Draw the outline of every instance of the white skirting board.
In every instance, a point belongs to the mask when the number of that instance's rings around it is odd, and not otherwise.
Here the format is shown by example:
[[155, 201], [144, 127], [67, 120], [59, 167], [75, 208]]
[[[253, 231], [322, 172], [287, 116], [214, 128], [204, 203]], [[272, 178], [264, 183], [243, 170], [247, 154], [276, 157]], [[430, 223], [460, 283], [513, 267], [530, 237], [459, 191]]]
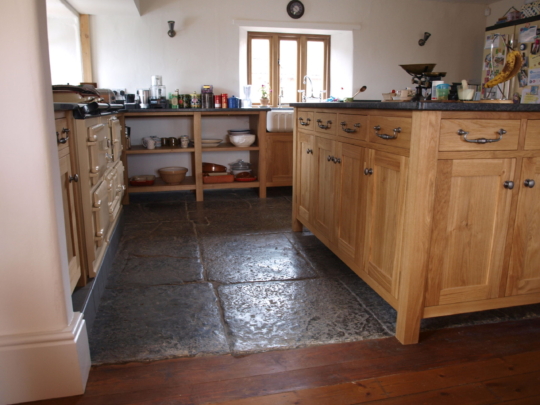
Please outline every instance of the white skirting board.
[[60, 331], [0, 337], [0, 405], [9, 404], [78, 395], [84, 394], [91, 364], [87, 334], [85, 322], [81, 313], [75, 312], [71, 323], [65, 329]]

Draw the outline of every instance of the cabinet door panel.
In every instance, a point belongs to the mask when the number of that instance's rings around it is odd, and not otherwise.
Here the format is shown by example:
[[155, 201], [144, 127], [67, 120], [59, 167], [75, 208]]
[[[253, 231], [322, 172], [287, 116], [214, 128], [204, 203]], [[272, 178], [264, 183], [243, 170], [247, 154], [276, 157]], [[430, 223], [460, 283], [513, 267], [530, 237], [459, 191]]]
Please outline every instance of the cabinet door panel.
[[[513, 239], [513, 247], [510, 264], [509, 278], [506, 295], [516, 295], [540, 292], [540, 157], [524, 159], [522, 166], [522, 176], [520, 182], [521, 188], [519, 196], [517, 213]], [[536, 184], [532, 188], [524, 186], [525, 180], [533, 180]]]
[[278, 186], [290, 186], [292, 183], [293, 151], [293, 139], [291, 135], [281, 135], [267, 134], [266, 144], [267, 146], [267, 185]]
[[81, 267], [81, 262], [79, 253], [77, 229], [77, 219], [75, 209], [75, 202], [73, 185], [70, 181], [72, 174], [70, 163], [70, 155], [68, 154], [60, 158], [60, 168], [62, 191], [63, 208], [65, 228], [68, 261], [71, 293], [73, 292], [82, 274]]
[[397, 299], [399, 279], [399, 265], [403, 232], [403, 211], [408, 163], [407, 158], [378, 151], [370, 150], [369, 168], [374, 172], [369, 176], [368, 184], [365, 247], [364, 256], [366, 261], [365, 266], [365, 271]]
[[361, 191], [365, 186], [364, 176], [362, 172], [366, 164], [365, 148], [339, 143], [337, 156], [341, 162], [337, 165], [338, 173], [338, 180], [336, 192], [336, 208], [335, 212], [336, 218], [336, 237], [338, 250], [354, 261], [357, 257], [358, 243], [358, 236], [360, 216], [364, 214], [362, 202], [364, 194]]
[[314, 151], [314, 137], [298, 131], [298, 145], [296, 153], [297, 177], [296, 189], [297, 197], [297, 218], [306, 225], [311, 222], [310, 211], [311, 211], [312, 187], [312, 182], [315, 158]]
[[315, 228], [321, 232], [321, 237], [328, 241], [332, 241], [334, 232], [334, 208], [336, 176], [336, 163], [332, 160], [336, 154], [336, 143], [331, 140], [317, 136], [315, 139], [315, 175], [313, 179], [313, 220], [312, 222]]
[[117, 117], [113, 117], [109, 119], [110, 134], [110, 138], [112, 143], [112, 151], [113, 161], [116, 162], [120, 160], [121, 156], [122, 149], [123, 149], [121, 140], [122, 138], [122, 127], [120, 122]]
[[426, 305], [432, 306], [494, 298], [498, 297], [502, 271], [512, 192], [504, 187], [504, 182], [513, 179], [515, 163], [514, 159], [471, 159], [439, 162], [435, 203], [434, 224], [431, 248]]

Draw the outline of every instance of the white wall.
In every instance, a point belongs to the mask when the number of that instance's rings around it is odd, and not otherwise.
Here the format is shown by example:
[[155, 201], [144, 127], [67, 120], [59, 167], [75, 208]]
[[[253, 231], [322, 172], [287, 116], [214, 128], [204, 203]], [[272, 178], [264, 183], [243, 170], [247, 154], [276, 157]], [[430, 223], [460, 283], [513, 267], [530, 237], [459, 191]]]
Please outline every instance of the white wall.
[[[413, 63], [437, 63], [436, 71], [448, 72], [446, 82], [467, 80], [479, 81], [484, 29], [487, 23], [484, 15], [485, 5], [479, 4], [435, 2], [416, 0], [305, 0], [306, 12], [300, 20], [291, 20], [285, 12], [288, 0], [261, 1], [241, 0], [141, 0], [141, 17], [115, 16], [92, 16], [91, 23], [95, 79], [100, 87], [136, 89], [149, 87], [151, 75], [161, 74], [168, 91], [178, 88], [182, 92], [191, 92], [200, 88], [201, 84], [213, 84], [215, 91], [238, 95], [241, 84], [239, 75], [240, 67], [239, 41], [241, 28], [237, 22], [241, 20], [256, 21], [271, 28], [277, 26], [324, 27], [337, 30], [360, 25], [362, 29], [352, 30], [353, 42], [352, 90], [368, 85], [363, 99], [380, 99], [381, 92], [410, 86], [410, 78], [398, 65]], [[167, 20], [176, 20], [177, 35], [173, 39], [167, 36]], [[420, 48], [418, 41], [426, 30], [432, 34], [426, 45]]]

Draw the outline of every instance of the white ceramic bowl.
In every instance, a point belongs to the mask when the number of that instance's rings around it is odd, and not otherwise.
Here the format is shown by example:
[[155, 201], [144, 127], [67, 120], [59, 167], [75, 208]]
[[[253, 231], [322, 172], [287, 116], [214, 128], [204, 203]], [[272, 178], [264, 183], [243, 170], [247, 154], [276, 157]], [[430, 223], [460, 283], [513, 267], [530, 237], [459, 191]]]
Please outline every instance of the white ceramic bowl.
[[230, 142], [234, 145], [238, 147], [248, 147], [252, 145], [255, 141], [256, 139], [256, 135], [252, 134], [246, 134], [234, 135], [230, 134], [229, 137]]

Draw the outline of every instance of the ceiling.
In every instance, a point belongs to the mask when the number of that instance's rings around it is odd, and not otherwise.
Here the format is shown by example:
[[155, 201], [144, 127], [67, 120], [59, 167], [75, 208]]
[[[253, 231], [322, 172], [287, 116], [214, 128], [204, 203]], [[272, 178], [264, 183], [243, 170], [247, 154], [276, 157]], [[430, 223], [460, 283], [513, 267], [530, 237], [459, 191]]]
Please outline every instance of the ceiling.
[[482, 4], [487, 5], [495, 3], [501, 0], [424, 0], [427, 1], [440, 1], [454, 3], [469, 3]]

